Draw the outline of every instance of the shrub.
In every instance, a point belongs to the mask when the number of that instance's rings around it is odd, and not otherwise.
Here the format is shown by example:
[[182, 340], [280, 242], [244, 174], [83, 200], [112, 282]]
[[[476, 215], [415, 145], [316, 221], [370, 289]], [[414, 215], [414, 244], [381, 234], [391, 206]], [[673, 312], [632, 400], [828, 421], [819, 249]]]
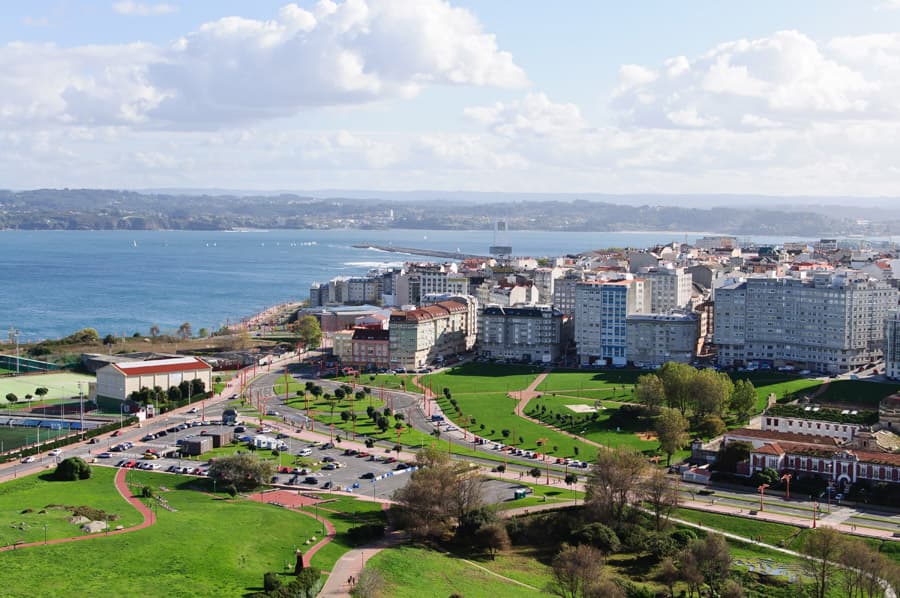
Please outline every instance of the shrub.
[[573, 543], [589, 544], [607, 554], [616, 552], [620, 549], [621, 542], [613, 529], [601, 523], [595, 522], [583, 526], [575, 530], [572, 535]]
[[54, 479], [62, 481], [72, 481], [82, 479], [89, 479], [91, 475], [91, 468], [84, 460], [79, 457], [69, 457], [60, 462], [54, 473]]
[[152, 488], [146, 485], [142, 487], [142, 497], [147, 498], [152, 498], [153, 494], [152, 492]]
[[683, 548], [689, 545], [694, 540], [698, 537], [692, 529], [678, 529], [669, 534], [672, 539], [679, 547]]
[[265, 592], [271, 592], [276, 590], [282, 586], [281, 582], [278, 578], [277, 574], [273, 572], [266, 572], [264, 575], [264, 580], [263, 584]]

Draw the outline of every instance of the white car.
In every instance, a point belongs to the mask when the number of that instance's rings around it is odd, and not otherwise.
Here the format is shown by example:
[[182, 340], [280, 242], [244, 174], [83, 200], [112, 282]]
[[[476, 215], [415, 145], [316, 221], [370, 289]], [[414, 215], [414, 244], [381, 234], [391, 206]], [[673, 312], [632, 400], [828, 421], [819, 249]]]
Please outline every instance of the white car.
[[50, 457], [51, 456], [57, 456], [61, 455], [63, 451], [60, 449], [54, 449], [49, 452]]
[[193, 407], [187, 411], [187, 413], [192, 414], [194, 414], [198, 412], [198, 409], [195, 407]]
[[33, 456], [28, 456], [22, 460], [22, 463], [30, 463], [35, 462], [36, 458]]

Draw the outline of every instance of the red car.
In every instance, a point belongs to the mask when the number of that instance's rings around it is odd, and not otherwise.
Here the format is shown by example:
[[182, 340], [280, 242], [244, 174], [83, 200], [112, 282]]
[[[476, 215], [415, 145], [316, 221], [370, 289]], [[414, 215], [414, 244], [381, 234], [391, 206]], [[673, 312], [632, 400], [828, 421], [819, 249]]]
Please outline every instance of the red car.
[[115, 430], [111, 435], [111, 437], [117, 437], [121, 435], [122, 434], [121, 430]]
[[359, 452], [356, 456], [359, 458], [365, 458], [370, 456], [370, 453], [364, 452]]

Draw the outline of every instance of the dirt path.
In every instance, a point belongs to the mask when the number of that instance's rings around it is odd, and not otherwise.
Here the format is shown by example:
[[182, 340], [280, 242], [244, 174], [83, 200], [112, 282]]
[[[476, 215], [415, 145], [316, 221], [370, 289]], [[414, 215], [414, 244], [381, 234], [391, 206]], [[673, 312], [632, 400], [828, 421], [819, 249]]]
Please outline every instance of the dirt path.
[[115, 477], [115, 486], [122, 497], [142, 514], [144, 520], [139, 524], [132, 527], [95, 534], [53, 539], [46, 542], [32, 542], [9, 546], [0, 547], [0, 552], [38, 546], [88, 540], [108, 536], [128, 533], [144, 529], [157, 522], [150, 509], [144, 505], [138, 497], [133, 496], [125, 481], [127, 469], [119, 469]]

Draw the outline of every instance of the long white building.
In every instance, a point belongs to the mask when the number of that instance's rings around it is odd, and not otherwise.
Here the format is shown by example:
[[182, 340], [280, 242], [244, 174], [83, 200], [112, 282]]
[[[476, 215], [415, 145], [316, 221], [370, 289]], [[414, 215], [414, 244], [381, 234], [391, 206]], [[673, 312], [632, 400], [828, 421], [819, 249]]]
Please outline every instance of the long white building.
[[887, 284], [855, 271], [846, 270], [835, 272], [816, 272], [808, 276], [786, 277], [753, 277], [724, 286], [716, 291], [714, 341], [717, 346], [720, 366], [755, 364], [774, 366], [790, 365], [823, 372], [836, 373], [845, 372], [882, 357], [885, 319], [889, 310], [897, 308], [898, 291]]
[[97, 370], [96, 392], [98, 400], [109, 399], [124, 401], [133, 392], [138, 391], [145, 387], [151, 389], [157, 386], [165, 390], [178, 385], [183, 381], [202, 380], [207, 391], [212, 390], [212, 367], [201, 359], [194, 357], [179, 357], [174, 358], [110, 364]]

